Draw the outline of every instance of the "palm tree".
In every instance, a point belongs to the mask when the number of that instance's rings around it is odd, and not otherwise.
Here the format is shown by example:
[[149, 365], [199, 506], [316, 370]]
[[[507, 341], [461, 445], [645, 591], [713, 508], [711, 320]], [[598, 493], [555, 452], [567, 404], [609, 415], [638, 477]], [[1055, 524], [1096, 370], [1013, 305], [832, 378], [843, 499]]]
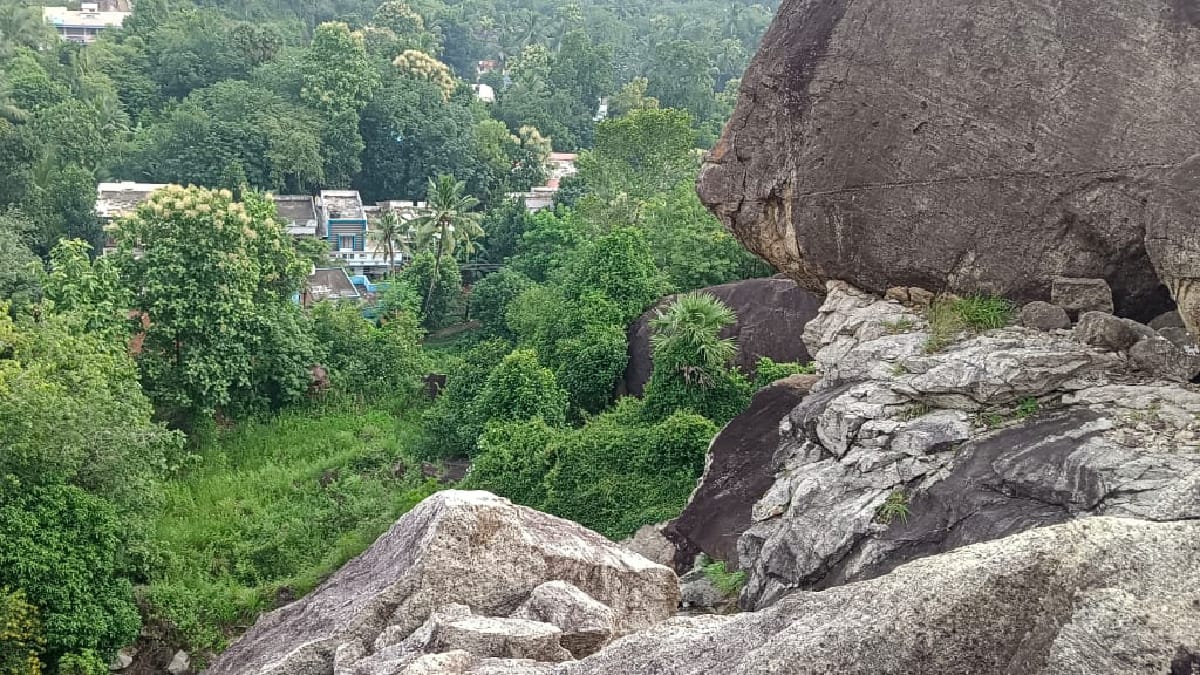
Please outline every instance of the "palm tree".
[[377, 221], [374, 229], [370, 231], [369, 236], [375, 245], [374, 253], [381, 255], [388, 261], [388, 268], [389, 276], [394, 274], [394, 257], [398, 250], [403, 253], [407, 252], [407, 236], [410, 230], [409, 225], [400, 219], [395, 211], [387, 210]]
[[429, 179], [426, 213], [413, 221], [417, 248], [432, 248], [435, 255], [429, 287], [423, 308], [428, 309], [439, 275], [439, 266], [444, 255], [453, 255], [459, 248], [468, 255], [475, 251], [475, 241], [483, 236], [484, 232], [480, 224], [481, 214], [471, 211], [480, 203], [477, 199], [464, 193], [465, 183], [449, 175], [442, 175], [435, 179]]
[[736, 354], [736, 342], [731, 338], [719, 338], [721, 330], [736, 322], [736, 316], [731, 309], [714, 296], [699, 292], [691, 292], [681, 296], [665, 310], [660, 310], [650, 322], [652, 330], [651, 343], [656, 372], [659, 368], [680, 373], [688, 383], [706, 386], [713, 380], [711, 376], [727, 366]]

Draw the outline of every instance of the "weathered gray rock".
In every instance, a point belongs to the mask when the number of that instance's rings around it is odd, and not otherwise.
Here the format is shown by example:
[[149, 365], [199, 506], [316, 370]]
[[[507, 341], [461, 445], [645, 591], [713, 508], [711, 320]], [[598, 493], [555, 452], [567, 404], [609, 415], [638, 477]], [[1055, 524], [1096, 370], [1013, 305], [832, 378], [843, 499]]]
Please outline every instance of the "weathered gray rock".
[[437, 631], [437, 652], [444, 653], [460, 650], [482, 657], [490, 657], [524, 659], [545, 662], [560, 662], [572, 659], [572, 654], [559, 644], [564, 631], [548, 623], [515, 618], [502, 618], [473, 616], [452, 621], [440, 626]]
[[779, 424], [819, 380], [818, 376], [797, 376], [776, 383], [757, 392], [746, 410], [725, 426], [709, 446], [704, 473], [683, 512], [664, 529], [664, 534], [672, 541], [677, 552], [675, 567], [680, 573], [689, 570], [701, 552], [714, 560], [737, 561], [737, 540], [751, 524], [751, 509], [774, 482], [773, 457], [779, 442]]
[[620, 542], [623, 547], [640, 555], [653, 562], [667, 566], [673, 566], [676, 553], [675, 545], [662, 533], [668, 523], [649, 524], [642, 526], [630, 537]]
[[[760, 357], [765, 356], [779, 362], [806, 362], [811, 359], [799, 337], [807, 321], [813, 317], [822, 302], [821, 296], [801, 288], [792, 280], [783, 278], [765, 278], [748, 280], [705, 288], [700, 291], [714, 296], [731, 308], [737, 316], [737, 322], [723, 331], [721, 336], [735, 338], [738, 349], [735, 364], [747, 372], [753, 372]], [[628, 328], [629, 358], [621, 393], [640, 396], [652, 372], [649, 322], [657, 310], [672, 301], [675, 296], [666, 296]]]
[[1180, 382], [1188, 382], [1200, 374], [1200, 358], [1187, 353], [1166, 337], [1159, 336], [1141, 340], [1129, 348], [1129, 359], [1131, 364], [1140, 371], [1168, 380]]
[[1184, 328], [1185, 326], [1181, 316], [1178, 311], [1171, 311], [1162, 314], [1149, 321], [1147, 325], [1151, 328], [1157, 331], [1166, 328]]
[[1051, 304], [1062, 308], [1073, 318], [1088, 312], [1100, 312], [1112, 315], [1115, 309], [1112, 290], [1104, 279], [1056, 277], [1051, 282]]
[[1053, 330], [1070, 328], [1071, 322], [1066, 310], [1060, 306], [1042, 301], [1034, 301], [1021, 308], [1018, 318], [1019, 324], [1026, 327], [1048, 332]]
[[191, 663], [190, 662], [190, 655], [186, 652], [182, 650], [178, 650], [173, 656], [167, 667], [167, 672], [171, 675], [184, 675], [190, 672]]
[[785, 0], [742, 80], [738, 105], [701, 171], [699, 195], [746, 246], [814, 291], [829, 279], [842, 279], [879, 294], [894, 286], [918, 286], [939, 292], [1000, 294], [1019, 302], [1047, 299], [1054, 276], [1105, 278], [1113, 287], [1118, 314], [1147, 320], [1169, 307], [1160, 285], [1200, 269], [1193, 258], [1167, 251], [1196, 251], [1195, 159], [1200, 133], [1191, 116], [1200, 106], [1200, 60], [1178, 57], [1200, 49], [1193, 3], [1180, 0], [1039, 4], [1033, 12], [1020, 3], [944, 0], [880, 4], [831, 0]]
[[[895, 334], [881, 328], [881, 317], [894, 324], [898, 306], [832, 281], [825, 305], [804, 334], [825, 376], [782, 423], [771, 467], [776, 478], [750, 512], [753, 525], [738, 539], [738, 564], [750, 574], [740, 602], [747, 610], [765, 607], [796, 590], [826, 588], [883, 574], [908, 560], [1078, 517], [1097, 515], [1127, 515], [1165, 520], [1189, 518], [1200, 513], [1200, 443], [1196, 438], [1200, 393], [1151, 379], [1117, 389], [1113, 382], [1130, 379], [1125, 359], [1058, 336], [1022, 328], [1004, 328], [962, 340], [937, 353], [925, 354], [926, 325], [917, 313], [900, 318], [914, 333]], [[1101, 314], [1123, 327], [1132, 323]]]
[[114, 672], [123, 670], [131, 666], [138, 651], [136, 647], [125, 647], [118, 651], [114, 656], [109, 665], [109, 670]]
[[1076, 339], [1085, 344], [1113, 351], [1123, 351], [1128, 349], [1141, 339], [1155, 336], [1155, 332], [1147, 326], [1131, 320], [1120, 318], [1103, 312], [1087, 312], [1082, 315], [1074, 330]]
[[728, 617], [709, 616], [674, 619], [622, 640], [589, 659], [559, 666], [558, 675], [683, 675], [717, 673], [752, 675], [763, 673], [877, 675], [939, 675], [1104, 673], [1108, 675], [1142, 675], [1190, 671], [1171, 669], [1200, 650], [1200, 522], [1159, 523], [1128, 519], [1095, 518], [1039, 529], [911, 562], [880, 578], [815, 593], [795, 593], [762, 611]]
[[542, 622], [557, 627], [562, 633], [560, 644], [576, 658], [582, 658], [595, 652], [610, 641], [615, 632], [615, 621], [613, 611], [574, 586], [565, 582], [554, 581], [543, 584], [534, 590], [527, 601], [512, 614], [512, 618]]
[[556, 580], [567, 581], [613, 610], [615, 633], [624, 634], [653, 624], [674, 613], [678, 602], [677, 580], [671, 570], [650, 562], [577, 525], [481, 492], [443, 491], [427, 499], [403, 517], [371, 547], [302, 600], [265, 615], [211, 665], [210, 675], [326, 675], [333, 665], [335, 652], [346, 643], [368, 651], [388, 628], [393, 626], [391, 641], [420, 627], [434, 610], [452, 603], [465, 604], [481, 616], [504, 616], [515, 610], [540, 584]]
[[[1156, 186], [1149, 221], [1146, 227], [1146, 248], [1162, 281], [1170, 290], [1176, 301], [1178, 310], [1185, 325], [1193, 335], [1200, 336], [1200, 239], [1197, 235], [1200, 212], [1195, 196], [1200, 189], [1200, 154], [1194, 154], [1186, 161], [1170, 170], [1169, 179]], [[1196, 33], [1194, 20], [1190, 32]], [[1196, 12], [1195, 8], [1188, 4], [1189, 11]]]
[[706, 572], [700, 567], [689, 572], [680, 578], [681, 598], [681, 607], [687, 609], [714, 610], [728, 604], [730, 599], [720, 590]]

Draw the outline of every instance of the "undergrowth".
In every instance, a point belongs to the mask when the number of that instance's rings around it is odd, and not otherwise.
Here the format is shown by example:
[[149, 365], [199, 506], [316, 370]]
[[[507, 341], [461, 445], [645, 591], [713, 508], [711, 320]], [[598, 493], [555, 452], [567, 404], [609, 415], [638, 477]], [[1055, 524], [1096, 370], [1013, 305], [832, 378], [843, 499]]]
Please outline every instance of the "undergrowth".
[[950, 298], [937, 301], [928, 309], [928, 318], [930, 326], [930, 336], [925, 345], [925, 353], [934, 353], [942, 350], [964, 332], [976, 333], [1006, 326], [1011, 323], [1014, 310], [1012, 303], [1002, 298], [977, 295], [964, 298]]
[[287, 411], [272, 420], [249, 424], [207, 439], [198, 451], [206, 457], [201, 468], [166, 484], [166, 503], [155, 526], [162, 559], [142, 599], [152, 619], [167, 625], [190, 650], [220, 650], [231, 636], [248, 626], [258, 613], [305, 594], [352, 557], [362, 552], [398, 517], [437, 489], [437, 483], [423, 479], [408, 454], [418, 437], [418, 416], [413, 411], [395, 412], [390, 404], [360, 405], [338, 402]]
[[724, 561], [717, 561], [702, 567], [704, 574], [725, 597], [732, 597], [738, 595], [746, 583], [747, 575], [745, 571], [728, 571]]

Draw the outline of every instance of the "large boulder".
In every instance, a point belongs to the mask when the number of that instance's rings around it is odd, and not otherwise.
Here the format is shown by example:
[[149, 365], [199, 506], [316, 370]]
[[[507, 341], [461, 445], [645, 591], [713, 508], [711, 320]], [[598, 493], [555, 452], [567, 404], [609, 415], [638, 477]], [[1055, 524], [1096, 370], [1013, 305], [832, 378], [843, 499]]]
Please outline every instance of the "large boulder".
[[[674, 613], [680, 596], [674, 572], [624, 549], [582, 526], [521, 506], [485, 492], [445, 491], [430, 497], [400, 519], [364, 553], [355, 558], [305, 598], [263, 616], [206, 671], [210, 675], [329, 675], [339, 654], [339, 670], [350, 672], [356, 661], [368, 659], [374, 649], [401, 644], [437, 610], [459, 602], [480, 617], [505, 617], [519, 608], [537, 588], [550, 581], [565, 581], [612, 610], [612, 633], [622, 635], [657, 623]], [[524, 637], [512, 638], [514, 624], [486, 624], [462, 615], [461, 610], [442, 619], [455, 637], [451, 646], [460, 650], [472, 644], [499, 645], [512, 653], [521, 651], [512, 645], [530, 641], [531, 631], [515, 631]], [[535, 640], [539, 650], [547, 638], [540, 635]], [[546, 634], [561, 630], [547, 625]], [[454, 633], [455, 621], [465, 622]], [[431, 641], [438, 635], [431, 625]]]
[[1096, 518], [1040, 529], [912, 562], [880, 578], [814, 593], [797, 593], [762, 611], [734, 616], [680, 617], [620, 641], [587, 660], [559, 665], [555, 675], [671, 675], [788, 673], [795, 675], [998, 675], [1006, 672], [1027, 675], [1102, 673], [1109, 675], [1193, 674], [1200, 641], [1200, 522], [1158, 523], [1132, 519]]
[[[821, 296], [802, 289], [793, 280], [782, 278], [749, 279], [700, 290], [719, 299], [731, 308], [737, 316], [737, 322], [723, 331], [721, 336], [735, 338], [738, 350], [734, 363], [748, 372], [752, 372], [759, 357], [766, 356], [778, 362], [806, 362], [810, 359], [800, 336], [807, 321], [814, 317], [822, 302]], [[623, 393], [640, 397], [653, 369], [650, 341], [651, 331], [649, 323], [659, 308], [669, 305], [677, 296], [667, 296], [659, 301], [655, 308], [644, 313], [629, 329], [629, 361], [621, 387]]]
[[894, 286], [917, 286], [936, 291], [998, 293], [1017, 301], [1048, 300], [1053, 277], [1104, 278], [1113, 289], [1117, 314], [1147, 320], [1169, 307], [1169, 288], [1195, 331], [1200, 321], [1200, 206], [1194, 196], [1200, 184], [1200, 130], [1193, 113], [1200, 108], [1200, 58], [1200, 30], [1194, 1], [1172, 0], [1019, 3], [1012, 0], [886, 0], [864, 4], [841, 0], [785, 0], [741, 82], [739, 104], [700, 173], [699, 195], [747, 247], [815, 292], [829, 279], [842, 279], [879, 294]]
[[662, 532], [676, 546], [675, 569], [682, 572], [690, 569], [695, 558], [702, 552], [714, 560], [737, 562], [737, 542], [743, 532], [751, 526], [751, 510], [774, 482], [773, 458], [779, 444], [779, 424], [802, 401], [819, 377], [800, 375], [780, 381], [757, 392], [746, 410], [726, 425], [710, 445], [702, 478], [681, 515], [667, 525]]
[[752, 524], [738, 540], [738, 561], [749, 577], [740, 601], [745, 608], [762, 608], [797, 590], [826, 588], [881, 575], [912, 559], [1084, 516], [1115, 515], [1164, 520], [1200, 518], [1200, 392], [1138, 373], [1123, 356], [1094, 348], [1067, 337], [1016, 327], [963, 336], [940, 351], [929, 349], [930, 328], [923, 315], [833, 281], [820, 315], [807, 325], [805, 338], [824, 377], [782, 422], [772, 461], [773, 482], [751, 511]]

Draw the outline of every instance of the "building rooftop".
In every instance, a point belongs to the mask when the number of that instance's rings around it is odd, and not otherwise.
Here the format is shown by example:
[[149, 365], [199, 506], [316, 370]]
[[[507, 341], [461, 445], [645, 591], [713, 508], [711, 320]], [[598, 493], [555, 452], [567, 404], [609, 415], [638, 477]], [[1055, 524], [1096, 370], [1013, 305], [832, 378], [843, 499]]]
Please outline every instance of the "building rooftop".
[[319, 198], [325, 219], [363, 219], [365, 216], [362, 199], [358, 191], [350, 190], [322, 190]]
[[138, 205], [145, 201], [156, 191], [167, 186], [164, 184], [158, 184], [127, 182], [110, 182], [97, 185], [96, 213], [99, 218], [109, 220], [123, 217], [132, 213]]
[[313, 197], [306, 195], [274, 195], [270, 198], [275, 203], [278, 216], [285, 222], [288, 232], [294, 236], [306, 235], [315, 236], [318, 232], [318, 222], [316, 204]]
[[325, 300], [356, 299], [362, 297], [343, 268], [317, 268], [309, 276], [307, 280], [302, 303], [306, 306]]
[[116, 11], [100, 11], [96, 3], [82, 3], [80, 10], [76, 11], [63, 6], [49, 7], [43, 7], [43, 19], [56, 27], [65, 28], [77, 28], [92, 27], [97, 28], [122, 26], [123, 22], [131, 13]]

